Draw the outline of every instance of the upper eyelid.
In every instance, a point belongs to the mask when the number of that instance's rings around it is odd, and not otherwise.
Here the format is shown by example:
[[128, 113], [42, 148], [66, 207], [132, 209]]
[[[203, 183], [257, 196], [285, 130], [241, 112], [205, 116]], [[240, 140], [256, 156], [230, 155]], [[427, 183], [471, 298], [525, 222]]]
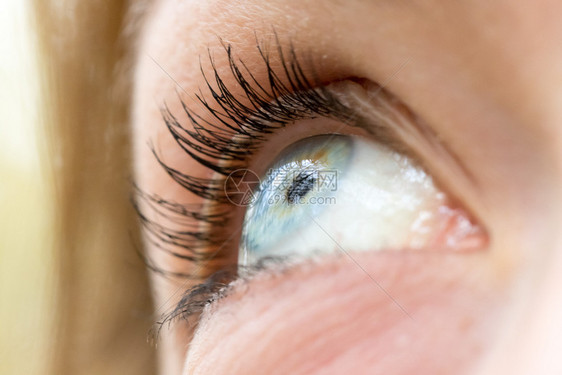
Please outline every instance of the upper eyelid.
[[[209, 56], [215, 81], [213, 85], [205, 71], [201, 69], [210, 100], [201, 93], [194, 95], [197, 102], [202, 106], [204, 114], [191, 109], [180, 96], [185, 118], [190, 123], [190, 127], [183, 126], [181, 121], [166, 107], [162, 110], [163, 120], [178, 146], [204, 167], [212, 170], [223, 176], [229, 175], [233, 170], [238, 169], [257, 147], [260, 136], [279, 128], [306, 115], [332, 115], [343, 112], [343, 116], [350, 117], [346, 109], [329, 92], [322, 90], [314, 90], [314, 85], [306, 78], [295, 53], [291, 53], [291, 64], [283, 64], [287, 83], [282, 80], [271, 65], [270, 58], [262, 49], [258, 49], [267, 70], [269, 91], [262, 85], [256, 90], [253, 85], [260, 83], [249, 70], [246, 75], [242, 74], [229, 46], [224, 45], [233, 79], [244, 91], [242, 97], [248, 104], [234, 94], [216, 69], [213, 58]], [[215, 196], [211, 197], [208, 191], [201, 191], [201, 184], [207, 182], [181, 175], [178, 171], [168, 168], [153, 149], [157, 158], [172, 177], [189, 191], [206, 199], [222, 200], [218, 186], [210, 189]], [[220, 165], [215, 159], [229, 160], [231, 165]]]

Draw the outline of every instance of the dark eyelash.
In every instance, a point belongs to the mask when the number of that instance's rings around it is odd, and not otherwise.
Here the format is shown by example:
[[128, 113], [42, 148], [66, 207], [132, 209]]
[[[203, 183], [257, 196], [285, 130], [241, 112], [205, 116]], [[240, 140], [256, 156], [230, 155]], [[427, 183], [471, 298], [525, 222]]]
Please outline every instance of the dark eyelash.
[[269, 270], [281, 273], [293, 260], [288, 257], [264, 257], [255, 264], [241, 268], [234, 266], [229, 266], [214, 273], [203, 282], [190, 288], [183, 293], [182, 297], [173, 310], [163, 315], [160, 320], [156, 322], [151, 332], [152, 339], [157, 339], [161, 330], [165, 327], [180, 319], [192, 324], [192, 328], [196, 326], [198, 322], [191, 322], [191, 318], [199, 316], [207, 306], [228, 296], [232, 289], [234, 280], [247, 282], [264, 270]]
[[[162, 110], [162, 116], [169, 131], [179, 146], [192, 158], [203, 166], [226, 177], [234, 171], [245, 167], [248, 158], [257, 150], [265, 139], [264, 135], [284, 127], [290, 123], [303, 118], [311, 118], [319, 115], [326, 116], [349, 117], [349, 110], [320, 85], [315, 88], [306, 77], [293, 49], [291, 47], [290, 62], [286, 61], [280, 46], [277, 50], [282, 63], [285, 80], [273, 69], [269, 55], [258, 45], [258, 50], [266, 68], [268, 79], [268, 87], [261, 85], [242, 61], [236, 61], [230, 45], [224, 45], [232, 75], [237, 83], [244, 90], [242, 98], [249, 103], [245, 105], [228, 87], [217, 71], [213, 57], [209, 53], [209, 58], [214, 75], [212, 82], [202, 68], [201, 72], [208, 91], [212, 97], [212, 102], [221, 108], [217, 110], [200, 92], [194, 96], [212, 118], [212, 122], [195, 113], [182, 101], [184, 113], [192, 125], [193, 130], [185, 129], [167, 107]], [[161, 165], [174, 180], [187, 190], [205, 199], [226, 203], [220, 179], [203, 179], [187, 175], [167, 165], [153, 149], [155, 156]], [[216, 124], [222, 125], [224, 129], [219, 129]]]
[[[217, 173], [217, 177], [210, 179], [190, 175], [167, 164], [153, 145], [150, 149], [161, 166], [177, 184], [205, 200], [201, 205], [188, 206], [147, 193], [136, 187], [134, 206], [147, 238], [154, 246], [180, 259], [197, 263], [213, 261], [220, 262], [227, 252], [227, 235], [213, 229], [227, 227], [233, 208], [224, 193], [224, 184], [227, 176], [236, 170], [246, 168], [248, 160], [267, 138], [267, 134], [274, 132], [299, 119], [321, 116], [334, 117], [349, 122], [352, 117], [352, 112], [320, 84], [314, 73], [313, 64], [308, 59], [308, 66], [315, 80], [308, 77], [292, 45], [288, 48], [290, 53], [285, 54], [276, 36], [276, 55], [272, 55], [258, 42], [257, 51], [264, 65], [267, 83], [261, 83], [242, 60], [236, 58], [230, 45], [222, 43], [235, 86], [241, 88], [243, 92], [237, 96], [219, 73], [212, 53], [208, 54], [212, 74], [208, 75], [200, 63], [207, 96], [202, 89], [193, 96], [205, 112], [206, 116], [195, 113], [180, 96], [183, 110], [182, 114], [191, 126], [192, 130], [182, 126], [180, 121], [165, 105], [161, 111], [164, 123], [178, 145], [188, 156], [207, 169]], [[273, 59], [280, 62], [280, 69], [276, 70], [273, 65]], [[176, 273], [172, 276], [193, 277], [188, 274]], [[155, 217], [163, 218], [166, 225], [161, 224]], [[166, 274], [166, 270], [159, 270], [152, 265], [159, 273]]]

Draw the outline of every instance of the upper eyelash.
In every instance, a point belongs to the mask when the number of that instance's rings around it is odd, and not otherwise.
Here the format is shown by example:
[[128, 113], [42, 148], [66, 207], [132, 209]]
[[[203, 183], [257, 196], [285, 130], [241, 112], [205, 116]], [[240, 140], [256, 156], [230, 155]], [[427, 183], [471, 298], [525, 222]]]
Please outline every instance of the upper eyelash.
[[[193, 129], [186, 129], [168, 107], [164, 106], [161, 111], [164, 123], [177, 144], [195, 161], [207, 169], [216, 172], [216, 177], [211, 179], [192, 176], [168, 165], [161, 157], [153, 145], [151, 149], [157, 161], [176, 183], [202, 198], [204, 203], [195, 207], [181, 204], [145, 192], [137, 187], [133, 204], [147, 237], [157, 248], [181, 259], [194, 262], [220, 261], [225, 252], [220, 250], [227, 236], [216, 233], [213, 228], [223, 228], [228, 224], [232, 210], [224, 192], [223, 185], [227, 176], [235, 170], [247, 167], [248, 160], [266, 139], [266, 135], [284, 127], [297, 120], [322, 116], [334, 117], [349, 122], [353, 118], [352, 111], [321, 85], [318, 79], [312, 80], [308, 77], [292, 45], [286, 55], [276, 37], [277, 57], [281, 62], [281, 72], [276, 71], [272, 64], [272, 55], [257, 42], [257, 49], [264, 65], [267, 78], [266, 84], [260, 82], [242, 60], [236, 58], [230, 45], [222, 43], [234, 82], [244, 91], [240, 96], [235, 95], [218, 72], [212, 53], [208, 53], [212, 74], [210, 79], [201, 65], [201, 72], [210, 100], [201, 90], [193, 96], [201, 104], [209, 120], [189, 108], [185, 101], [180, 98], [185, 118]], [[182, 223], [176, 227], [165, 226], [153, 218], [155, 214], [164, 217], [168, 223]], [[173, 276], [193, 277], [193, 275], [175, 272]], [[151, 265], [150, 267], [163, 274], [173, 275]], [[313, 66], [309, 61], [309, 67], [314, 73]], [[204, 205], [209, 203], [213, 204], [211, 208]]]
[[[215, 88], [202, 68], [201, 73], [214, 103], [220, 107], [219, 111], [208, 101], [202, 93], [194, 94], [197, 100], [216, 123], [210, 122], [190, 109], [180, 97], [184, 113], [194, 130], [184, 128], [167, 107], [162, 110], [162, 117], [170, 133], [178, 144], [190, 157], [203, 166], [223, 176], [227, 176], [235, 170], [245, 167], [248, 158], [257, 150], [265, 135], [273, 132], [299, 119], [323, 116], [350, 117], [350, 112], [335, 97], [318, 85], [314, 86], [305, 75], [293, 48], [291, 48], [290, 61], [286, 61], [281, 47], [277, 48], [287, 83], [276, 73], [271, 64], [270, 56], [258, 45], [258, 50], [266, 68], [268, 79], [268, 87], [261, 84], [241, 60], [236, 61], [231, 46], [223, 44], [228, 59], [230, 70], [236, 82], [243, 89], [243, 97], [250, 105], [243, 104], [227, 86], [217, 71], [213, 57], [209, 53], [209, 58], [214, 75]], [[155, 156], [160, 164], [175, 181], [188, 190], [202, 198], [227, 203], [223, 194], [222, 179], [203, 179], [187, 175], [167, 165], [153, 149]], [[217, 123], [221, 124], [224, 128], [218, 128]], [[217, 163], [225, 160], [226, 164]]]

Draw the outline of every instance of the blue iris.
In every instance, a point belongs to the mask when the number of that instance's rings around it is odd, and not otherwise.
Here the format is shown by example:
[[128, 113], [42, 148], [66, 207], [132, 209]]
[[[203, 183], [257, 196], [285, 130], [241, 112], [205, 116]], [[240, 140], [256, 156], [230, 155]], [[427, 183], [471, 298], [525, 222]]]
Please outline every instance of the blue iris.
[[353, 141], [350, 137], [339, 135], [322, 135], [304, 139], [293, 144], [284, 150], [270, 168], [255, 194], [255, 198], [248, 207], [244, 220], [239, 258], [242, 264], [248, 263], [251, 259], [285, 254], [275, 254], [275, 247], [287, 238], [295, 234], [298, 229], [309, 225], [311, 218], [316, 217], [334, 201], [337, 191], [338, 179], [342, 178], [345, 170], [353, 154]]

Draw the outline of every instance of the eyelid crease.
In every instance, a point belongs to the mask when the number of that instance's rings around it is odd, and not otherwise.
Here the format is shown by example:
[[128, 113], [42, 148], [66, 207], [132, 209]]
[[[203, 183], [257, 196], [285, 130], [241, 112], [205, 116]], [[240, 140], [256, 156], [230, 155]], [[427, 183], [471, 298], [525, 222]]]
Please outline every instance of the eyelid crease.
[[[476, 180], [471, 172], [462, 161], [440, 138], [438, 133], [421, 118], [409, 109], [401, 100], [371, 81], [365, 80], [357, 80], [358, 87], [354, 88], [349, 86], [342, 90], [343, 95], [337, 95], [338, 99], [342, 104], [354, 109], [360, 119], [369, 123], [363, 127], [368, 130], [372, 128], [375, 132], [374, 138], [390, 146], [397, 151], [406, 155], [421, 163], [425, 153], [421, 148], [425, 148], [425, 151], [430, 151], [442, 160], [446, 159], [450, 165], [460, 169], [462, 174], [471, 185], [477, 187]], [[394, 125], [383, 127], [377, 125], [386, 123]]]

